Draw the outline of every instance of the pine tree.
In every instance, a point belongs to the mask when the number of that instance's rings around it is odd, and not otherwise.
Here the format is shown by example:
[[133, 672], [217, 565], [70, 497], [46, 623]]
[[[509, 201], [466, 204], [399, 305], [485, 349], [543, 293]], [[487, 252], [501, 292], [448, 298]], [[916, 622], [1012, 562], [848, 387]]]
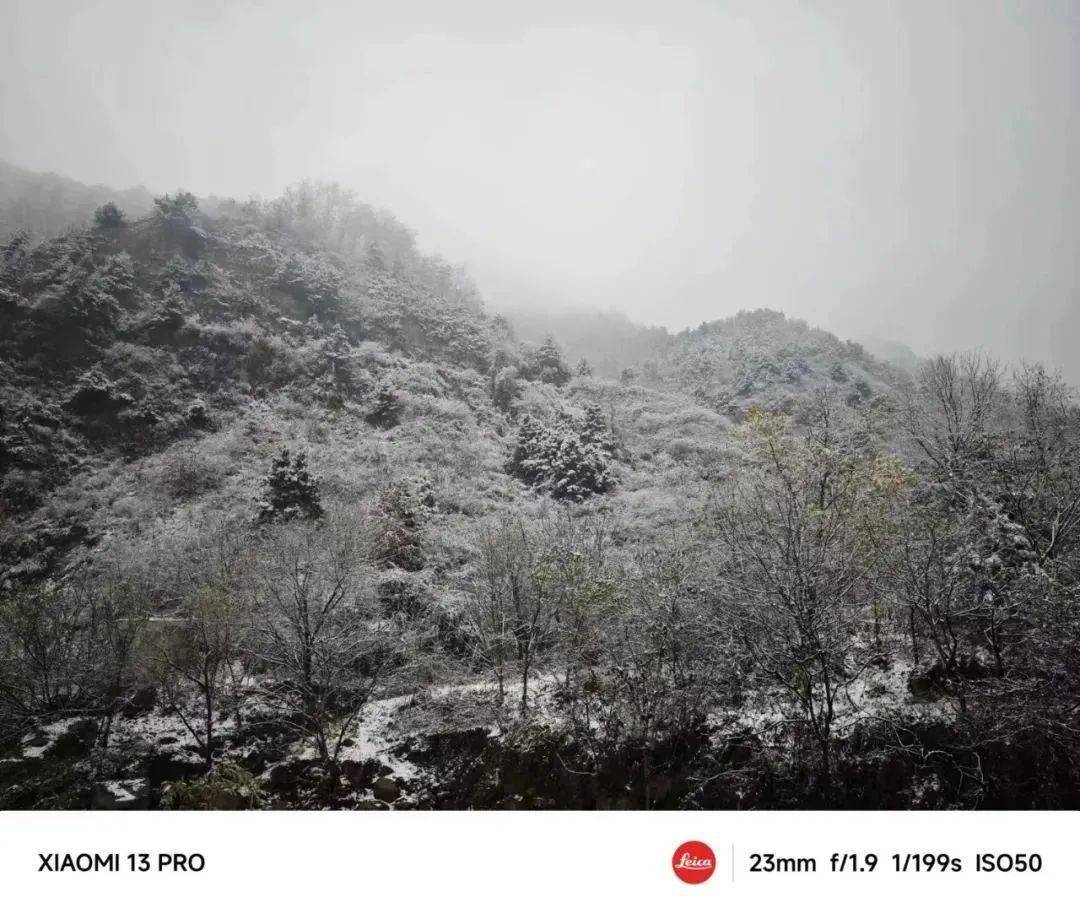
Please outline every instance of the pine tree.
[[308, 470], [306, 456], [302, 451], [293, 456], [287, 448], [282, 448], [281, 453], [276, 457], [268, 474], [263, 483], [263, 497], [259, 502], [259, 520], [264, 521], [285, 521], [300, 517], [314, 519], [322, 516], [324, 512], [321, 503], [318, 481]]
[[121, 209], [113, 202], [107, 202], [95, 210], [94, 215], [94, 225], [101, 229], [115, 229], [121, 227], [124, 223], [125, 219], [125, 215]]
[[530, 485], [534, 484], [540, 476], [537, 464], [537, 459], [543, 449], [544, 428], [534, 417], [527, 415], [523, 417], [519, 427], [516, 445], [508, 465], [509, 471]]
[[190, 192], [178, 190], [175, 195], [166, 194], [161, 197], [155, 198], [154, 202], [160, 216], [170, 221], [188, 223], [198, 211], [198, 199]]
[[616, 447], [615, 441], [606, 421], [600, 406], [596, 404], [588, 404], [585, 408], [585, 416], [582, 427], [581, 436], [583, 442], [595, 446], [610, 458], [615, 455]]
[[505, 367], [497, 371], [493, 371], [491, 380], [492, 402], [500, 411], [508, 412], [512, 409], [514, 401], [520, 396], [520, 386], [516, 370], [512, 367]]
[[530, 416], [525, 416], [521, 423], [515, 448], [507, 467], [508, 471], [536, 490], [550, 494], [554, 499], [581, 501], [593, 495], [609, 491], [616, 485], [609, 455], [600, 443], [585, 439], [584, 430], [576, 425], [570, 415], [560, 414], [553, 425], [545, 426]]
[[383, 384], [375, 390], [375, 401], [372, 408], [364, 418], [370, 425], [382, 429], [394, 427], [399, 423], [402, 410], [402, 405], [396, 392], [387, 385]]
[[558, 386], [562, 386], [570, 380], [570, 372], [554, 339], [549, 335], [540, 347], [532, 354], [530, 368], [530, 372], [540, 380]]
[[370, 269], [382, 272], [386, 272], [386, 263], [382, 252], [378, 245], [372, 242], [368, 247], [365, 257], [365, 265]]
[[386, 490], [380, 500], [380, 510], [383, 520], [379, 546], [379, 556], [387, 568], [396, 568], [406, 571], [419, 571], [425, 566], [425, 557], [421, 530], [435, 510], [436, 504], [433, 486], [427, 475], [401, 481]]

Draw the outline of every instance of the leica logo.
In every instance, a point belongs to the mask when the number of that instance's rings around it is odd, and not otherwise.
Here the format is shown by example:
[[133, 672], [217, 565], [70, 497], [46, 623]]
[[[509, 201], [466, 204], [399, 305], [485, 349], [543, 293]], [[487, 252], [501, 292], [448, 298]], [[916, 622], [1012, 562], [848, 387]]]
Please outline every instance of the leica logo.
[[713, 860], [706, 858], [693, 856], [689, 853], [683, 853], [674, 867], [680, 869], [692, 869], [713, 868]]
[[672, 868], [676, 876], [685, 883], [698, 884], [707, 880], [714, 873], [716, 862], [715, 855], [708, 845], [700, 841], [687, 841], [678, 847], [672, 857]]

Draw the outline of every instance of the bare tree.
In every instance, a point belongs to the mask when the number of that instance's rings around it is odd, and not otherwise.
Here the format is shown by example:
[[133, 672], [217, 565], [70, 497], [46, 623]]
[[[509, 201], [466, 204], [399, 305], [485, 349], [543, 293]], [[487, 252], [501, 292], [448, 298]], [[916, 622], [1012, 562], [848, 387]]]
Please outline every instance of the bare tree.
[[[241, 618], [228, 594], [209, 588], [203, 588], [193, 593], [181, 618], [157, 624], [156, 641], [156, 672], [168, 707], [177, 714], [203, 752], [207, 769], [213, 766], [215, 717], [220, 713], [223, 692], [236, 682], [232, 667], [237, 660], [242, 633]], [[192, 688], [195, 694], [194, 708], [192, 704]]]
[[600, 631], [616, 604], [616, 586], [608, 556], [610, 535], [604, 514], [583, 514], [577, 506], [568, 505], [558, 510], [542, 524], [543, 546], [543, 574], [546, 588], [550, 595], [554, 617], [554, 634], [562, 667], [561, 690], [567, 701], [571, 717], [576, 715], [583, 682], [600, 657]]
[[609, 623], [600, 637], [605, 659], [600, 673], [594, 673], [586, 696], [597, 695], [596, 709], [579, 729], [579, 736], [598, 745], [599, 751], [626, 751], [638, 757], [643, 809], [654, 807], [655, 776], [681, 740], [687, 740], [704, 724], [714, 690], [716, 667], [707, 635], [706, 607], [700, 577], [701, 557], [690, 539], [674, 531], [652, 546], [639, 546], [620, 568], [615, 620]]
[[1036, 552], [1039, 566], [1046, 566], [1074, 547], [1080, 535], [1080, 441], [1080, 412], [1072, 392], [1059, 377], [1048, 373], [1041, 365], [1026, 365], [1015, 375], [1012, 396], [1017, 415], [1015, 431], [1009, 434], [997, 463], [999, 486], [1004, 507], [1012, 518], [1022, 525]]
[[917, 667], [921, 660], [920, 643], [927, 639], [943, 673], [955, 687], [961, 710], [967, 710], [966, 678], [961, 667], [963, 659], [970, 654], [976, 635], [979, 606], [972, 601], [965, 545], [969, 538], [964, 516], [941, 505], [932, 492], [916, 489], [908, 498], [901, 513], [900, 534], [888, 555], [884, 569], [894, 598], [906, 615], [913, 662]]
[[549, 640], [555, 625], [555, 604], [550, 592], [550, 575], [545, 563], [541, 535], [519, 518], [505, 518], [483, 528], [476, 539], [479, 571], [470, 589], [466, 617], [466, 633], [478, 653], [493, 669], [498, 680], [500, 703], [504, 695], [504, 676], [508, 660], [516, 662], [521, 685], [519, 708], [523, 716], [528, 714], [529, 683], [539, 649]]
[[281, 686], [268, 691], [269, 698], [281, 697], [294, 712], [300, 734], [310, 739], [329, 773], [334, 774], [342, 746], [381, 679], [391, 655], [387, 623], [379, 618], [372, 590], [372, 532], [363, 525], [345, 518], [313, 524], [291, 524], [267, 531], [253, 582], [254, 622], [257, 654]]
[[908, 399], [905, 412], [907, 430], [923, 454], [938, 470], [954, 471], [984, 457], [988, 435], [1001, 400], [1001, 369], [996, 361], [979, 353], [939, 355], [926, 364], [918, 380], [917, 388]]
[[27, 590], [11, 595], [0, 604], [0, 702], [9, 714], [20, 717], [62, 710], [82, 709], [93, 700], [93, 639], [89, 630], [89, 604], [70, 590], [58, 588], [49, 591]]
[[760, 412], [751, 415], [747, 435], [747, 458], [741, 472], [721, 493], [715, 512], [717, 601], [720, 613], [714, 624], [735, 631], [755, 670], [780, 687], [799, 711], [819, 753], [820, 782], [824, 793], [831, 791], [833, 730], [838, 695], [860, 676], [874, 656], [859, 636], [865, 627], [885, 538], [889, 502], [905, 483], [897, 462], [877, 456], [858, 435], [844, 434], [833, 406], [825, 403], [802, 436], [796, 435], [783, 419]]
[[99, 728], [98, 743], [101, 761], [105, 758], [115, 717], [122, 705], [124, 697], [132, 685], [137, 668], [141, 638], [154, 607], [154, 596], [146, 567], [117, 568], [111, 568], [88, 596], [90, 602], [91, 628], [94, 632], [95, 675], [98, 685]]

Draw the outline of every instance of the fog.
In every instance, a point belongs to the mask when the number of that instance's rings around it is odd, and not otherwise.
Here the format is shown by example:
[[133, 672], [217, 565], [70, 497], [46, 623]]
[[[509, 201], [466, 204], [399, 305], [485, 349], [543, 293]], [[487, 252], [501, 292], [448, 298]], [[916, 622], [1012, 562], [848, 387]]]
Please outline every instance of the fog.
[[468, 265], [493, 307], [614, 307], [636, 319], [678, 328], [752, 307], [775, 307], [849, 337], [875, 336], [902, 341], [919, 351], [982, 346], [1010, 359], [1046, 359], [1080, 382], [1074, 349], [1080, 333], [1078, 94], [1080, 90], [1080, 7], [1073, 3], [913, 2], [744, 3], [439, 3], [111, 3], [4, 0], [0, 47], [0, 159], [94, 183], [232, 196], [272, 196], [300, 178], [338, 180], [416, 228], [421, 246]]

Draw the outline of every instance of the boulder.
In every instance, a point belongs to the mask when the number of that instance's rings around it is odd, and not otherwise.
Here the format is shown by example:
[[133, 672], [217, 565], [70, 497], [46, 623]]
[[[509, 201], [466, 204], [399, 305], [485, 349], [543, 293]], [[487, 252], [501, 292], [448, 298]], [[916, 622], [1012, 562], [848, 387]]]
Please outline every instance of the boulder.
[[366, 789], [372, 785], [375, 775], [370, 762], [361, 762], [350, 759], [341, 762], [341, 769], [342, 773], [351, 787], [358, 790]]
[[401, 793], [400, 787], [396, 780], [383, 776], [375, 780], [372, 786], [373, 793], [376, 799], [388, 803], [393, 803], [400, 797]]

